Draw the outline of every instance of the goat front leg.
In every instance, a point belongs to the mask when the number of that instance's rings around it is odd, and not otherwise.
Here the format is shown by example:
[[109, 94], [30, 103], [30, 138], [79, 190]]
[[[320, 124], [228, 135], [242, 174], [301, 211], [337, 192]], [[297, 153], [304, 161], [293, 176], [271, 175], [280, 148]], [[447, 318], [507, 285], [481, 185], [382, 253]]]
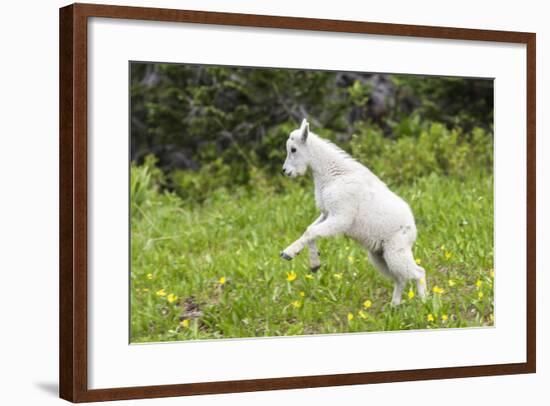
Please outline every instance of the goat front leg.
[[[317, 247], [315, 239], [308, 243], [309, 253], [310, 264], [310, 268], [311, 272], [316, 272], [320, 269], [321, 265], [320, 258], [319, 259], [320, 253]], [[325, 220], [327, 216], [323, 212], [310, 227], [318, 224]]]
[[285, 249], [281, 254], [282, 259], [290, 260], [300, 253], [306, 245], [314, 244], [314, 248], [316, 249], [315, 242], [318, 238], [328, 237], [343, 233], [348, 228], [351, 223], [351, 219], [343, 216], [329, 215], [325, 220], [319, 223], [310, 225], [302, 236]]
[[310, 268], [311, 272], [316, 272], [320, 269], [321, 265], [320, 258], [319, 259], [320, 254], [316, 245], [316, 243], [314, 240], [308, 243], [309, 252], [310, 264]]

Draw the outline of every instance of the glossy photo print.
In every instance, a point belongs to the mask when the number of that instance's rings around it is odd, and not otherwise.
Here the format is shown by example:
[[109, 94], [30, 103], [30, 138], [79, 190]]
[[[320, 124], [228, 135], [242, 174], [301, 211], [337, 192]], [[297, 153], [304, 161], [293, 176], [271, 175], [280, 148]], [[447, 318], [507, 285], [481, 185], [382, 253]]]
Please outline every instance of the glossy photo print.
[[493, 105], [494, 81], [490, 78], [471, 78], [378, 73], [131, 62], [129, 90], [130, 108], [130, 342], [134, 343], [482, 327], [494, 326], [493, 173]]

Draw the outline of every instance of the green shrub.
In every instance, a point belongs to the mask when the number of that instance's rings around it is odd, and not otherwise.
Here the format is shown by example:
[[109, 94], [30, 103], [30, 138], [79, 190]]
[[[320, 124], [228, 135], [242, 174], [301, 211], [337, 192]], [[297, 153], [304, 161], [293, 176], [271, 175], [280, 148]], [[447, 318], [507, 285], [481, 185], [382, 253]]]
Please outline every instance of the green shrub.
[[[414, 116], [394, 125], [397, 134], [392, 138], [386, 137], [382, 129], [376, 125], [358, 121], [349, 141], [339, 139], [337, 134], [330, 130], [319, 131], [320, 135], [336, 142], [388, 184], [395, 185], [411, 183], [422, 177], [432, 174], [452, 176], [463, 179], [473, 173], [483, 172], [488, 174], [492, 173], [493, 157], [492, 133], [476, 127], [471, 133], [464, 134], [460, 129], [448, 129], [444, 124], [437, 122], [423, 122]], [[131, 192], [135, 203], [139, 205], [153, 197], [149, 194], [165, 189], [172, 191], [185, 201], [202, 203], [221, 191], [232, 193], [246, 193], [252, 189], [261, 188], [272, 194], [284, 189], [287, 180], [279, 174], [286, 155], [285, 142], [288, 135], [295, 127], [294, 123], [288, 122], [272, 128], [264, 138], [258, 150], [244, 150], [238, 143], [219, 154], [208, 143], [200, 152], [201, 159], [205, 162], [198, 170], [174, 170], [165, 175], [156, 165], [158, 160], [149, 155], [142, 166], [132, 165]], [[307, 184], [309, 177], [292, 180]]]
[[142, 206], [156, 199], [159, 191], [165, 184], [165, 180], [163, 172], [156, 166], [157, 161], [156, 157], [152, 155], [148, 155], [143, 164], [138, 166], [135, 162], [131, 162], [130, 177], [130, 190], [132, 210], [136, 210], [138, 206]]
[[480, 128], [475, 128], [471, 134], [465, 135], [457, 129], [450, 130], [441, 123], [426, 123], [421, 126], [414, 119], [396, 127], [401, 129], [396, 139], [385, 138], [377, 127], [364, 124], [357, 126], [349, 145], [349, 150], [352, 156], [367, 166], [383, 180], [391, 184], [409, 183], [420, 177], [433, 173], [437, 174], [457, 176], [463, 178], [472, 172], [481, 170], [491, 172], [492, 168], [492, 136]]
[[237, 186], [236, 182], [231, 178], [232, 174], [231, 166], [223, 163], [221, 157], [209, 163], [204, 165], [197, 171], [181, 170], [175, 170], [170, 175], [174, 190], [181, 198], [198, 202], [204, 202], [214, 190], [223, 189], [230, 185]]

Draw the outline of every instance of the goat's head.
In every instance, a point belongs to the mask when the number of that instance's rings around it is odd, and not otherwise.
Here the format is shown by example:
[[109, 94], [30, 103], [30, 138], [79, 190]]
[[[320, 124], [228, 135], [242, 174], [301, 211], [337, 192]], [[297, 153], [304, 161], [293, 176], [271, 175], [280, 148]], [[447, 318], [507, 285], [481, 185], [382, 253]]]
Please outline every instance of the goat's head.
[[304, 118], [299, 128], [291, 132], [286, 143], [287, 155], [283, 167], [283, 174], [290, 177], [294, 177], [301, 176], [305, 174], [309, 165], [310, 159], [310, 154], [308, 150], [308, 143], [307, 143], [309, 132], [309, 124], [305, 118]]

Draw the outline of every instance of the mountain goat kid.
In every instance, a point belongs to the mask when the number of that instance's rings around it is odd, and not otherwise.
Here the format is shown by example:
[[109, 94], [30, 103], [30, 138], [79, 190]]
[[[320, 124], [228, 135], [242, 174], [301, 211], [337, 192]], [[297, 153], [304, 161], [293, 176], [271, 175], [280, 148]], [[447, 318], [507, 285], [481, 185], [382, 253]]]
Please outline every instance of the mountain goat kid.
[[334, 144], [309, 131], [309, 123], [304, 119], [299, 129], [292, 131], [286, 143], [287, 156], [283, 166], [283, 174], [292, 178], [304, 175], [309, 167], [313, 172], [316, 205], [322, 214], [306, 230], [301, 237], [288, 246], [281, 254], [282, 259], [291, 260], [307, 246], [309, 250], [311, 271], [316, 272], [320, 267], [319, 253], [315, 244], [318, 238], [344, 234], [357, 241], [367, 250], [370, 261], [380, 272], [393, 280], [394, 286], [391, 304], [398, 305], [401, 301], [402, 292], [407, 280], [415, 280], [419, 296], [424, 300], [426, 293], [425, 270], [416, 264], [411, 250], [416, 238], [417, 233], [413, 214], [408, 204], [393, 192], [376, 176], [368, 169]]

